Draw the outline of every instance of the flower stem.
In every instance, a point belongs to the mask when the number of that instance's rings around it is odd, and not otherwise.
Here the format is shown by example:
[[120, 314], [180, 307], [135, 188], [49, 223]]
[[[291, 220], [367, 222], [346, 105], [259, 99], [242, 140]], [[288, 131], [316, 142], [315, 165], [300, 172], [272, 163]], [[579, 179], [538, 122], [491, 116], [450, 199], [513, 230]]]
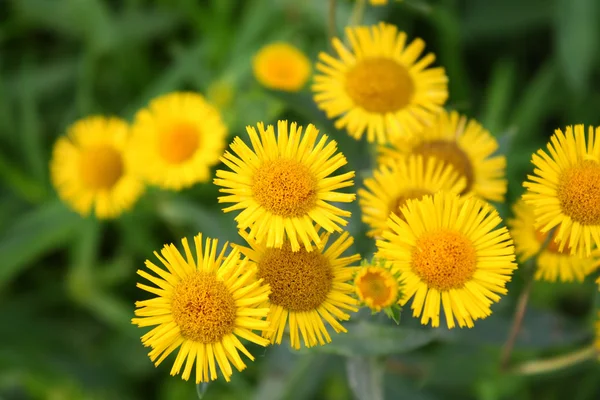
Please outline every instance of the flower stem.
[[362, 21], [363, 16], [365, 9], [366, 4], [366, 0], [356, 0], [355, 4], [352, 11], [350, 18], [347, 24], [349, 26], [359, 25]]
[[[526, 273], [525, 282], [525, 286], [519, 296], [509, 335], [503, 347], [500, 360], [500, 370], [506, 370], [508, 367], [511, 355], [517, 338], [521, 328], [530, 295], [533, 285], [533, 278], [535, 270], [535, 266], [532, 266]], [[539, 256], [546, 248], [552, 239], [556, 228], [552, 228], [548, 233], [543, 243], [540, 247], [534, 259], [537, 260]]]
[[567, 368], [598, 356], [598, 353], [593, 344], [570, 353], [543, 360], [536, 360], [523, 363], [511, 369], [509, 372], [514, 374], [525, 375], [534, 375], [547, 373]]
[[328, 23], [328, 31], [329, 41], [331, 44], [331, 40], [336, 36], [336, 0], [329, 0]]

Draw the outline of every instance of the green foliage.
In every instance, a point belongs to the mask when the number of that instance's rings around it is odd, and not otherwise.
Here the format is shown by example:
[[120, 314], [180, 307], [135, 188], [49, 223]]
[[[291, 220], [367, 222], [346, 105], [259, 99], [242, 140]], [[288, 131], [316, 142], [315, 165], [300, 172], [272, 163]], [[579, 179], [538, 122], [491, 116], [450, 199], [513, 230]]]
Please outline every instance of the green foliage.
[[[294, 353], [284, 341], [283, 346], [250, 349], [258, 358], [242, 373], [235, 373], [230, 384], [219, 381], [201, 387], [169, 375], [171, 358], [155, 369], [139, 339], [142, 330], [130, 325], [135, 302], [143, 293], [135, 288], [136, 270], [161, 246], [201, 232], [223, 240], [238, 241], [232, 214], [223, 214], [215, 200], [217, 189], [209, 182], [177, 194], [150, 189], [133, 210], [114, 222], [101, 222], [75, 214], [59, 201], [49, 181], [48, 163], [54, 142], [75, 119], [94, 113], [118, 115], [129, 119], [154, 96], [176, 90], [193, 90], [207, 94], [217, 81], [234, 95], [220, 106], [232, 136], [242, 134], [245, 126], [285, 118], [315, 125], [336, 140], [350, 162], [344, 171], [357, 170], [357, 188], [374, 164], [374, 149], [339, 132], [314, 103], [309, 89], [293, 94], [265, 91], [252, 79], [251, 57], [260, 46], [274, 40], [288, 40], [306, 51], [311, 60], [328, 47], [328, 1], [262, 0], [123, 0], [10, 0], [0, 3], [0, 279], [0, 399], [322, 399], [483, 399], [595, 399], [600, 397], [599, 365], [591, 362], [558, 372], [527, 378], [499, 372], [500, 349], [508, 333], [522, 275], [517, 271], [506, 298], [493, 307], [494, 314], [471, 329], [422, 328], [406, 306], [399, 327], [383, 315], [358, 315], [345, 325], [349, 333], [334, 335], [329, 345]], [[370, 24], [380, 20], [394, 22], [411, 37], [422, 36], [450, 77], [449, 106], [477, 119], [497, 137], [508, 160], [508, 205], [498, 205], [503, 218], [511, 214], [509, 205], [522, 193], [522, 181], [531, 169], [531, 153], [545, 144], [553, 129], [577, 122], [600, 126], [600, 92], [597, 87], [600, 60], [598, 54], [600, 5], [596, 0], [407, 0], [382, 7], [365, 6], [363, 21]], [[591, 341], [597, 288], [591, 281], [584, 284], [536, 284], [515, 349], [515, 360], [554, 356]], [[355, 202], [348, 230], [357, 240], [352, 250], [370, 259], [374, 248]], [[356, 16], [353, 0], [337, 0], [336, 32]]]

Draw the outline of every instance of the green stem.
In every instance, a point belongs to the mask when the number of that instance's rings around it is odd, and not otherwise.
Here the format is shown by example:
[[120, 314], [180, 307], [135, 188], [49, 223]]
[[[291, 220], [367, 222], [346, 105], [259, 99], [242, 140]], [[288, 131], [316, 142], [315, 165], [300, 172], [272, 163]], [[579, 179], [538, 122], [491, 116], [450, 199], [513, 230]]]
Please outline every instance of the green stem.
[[356, 0], [355, 4], [352, 11], [350, 18], [347, 25], [350, 26], [359, 25], [362, 21], [365, 9], [366, 4], [366, 0]]
[[598, 356], [598, 352], [593, 344], [586, 347], [566, 354], [543, 360], [536, 360], [523, 363], [511, 369], [509, 372], [514, 374], [523, 375], [533, 375], [542, 374], [564, 369], [586, 361], [594, 358]]
[[[525, 282], [525, 286], [519, 297], [512, 324], [508, 337], [503, 347], [500, 360], [500, 366], [501, 370], [506, 370], [508, 367], [511, 355], [517, 338], [521, 328], [533, 284], [533, 276], [536, 269], [532, 266], [526, 273]], [[548, 233], [543, 243], [534, 258], [536, 261], [539, 256], [547, 247], [554, 235], [554, 231], [558, 228], [553, 228]]]
[[336, 0], [329, 0], [328, 24], [328, 29], [329, 43], [331, 43], [332, 39], [337, 36], [336, 33]]

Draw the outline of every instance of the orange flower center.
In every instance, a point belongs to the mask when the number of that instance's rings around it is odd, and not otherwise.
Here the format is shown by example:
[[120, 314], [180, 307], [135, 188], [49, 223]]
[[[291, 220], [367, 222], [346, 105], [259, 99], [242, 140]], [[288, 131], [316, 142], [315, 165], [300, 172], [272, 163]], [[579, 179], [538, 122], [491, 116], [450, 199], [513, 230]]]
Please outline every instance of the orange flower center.
[[356, 65], [346, 73], [346, 92], [357, 105], [370, 112], [379, 113], [395, 112], [405, 107], [411, 102], [414, 92], [414, 83], [407, 69], [395, 61], [384, 58], [370, 58], [358, 61]]
[[175, 286], [172, 301], [171, 309], [174, 320], [180, 329], [182, 336], [186, 339], [206, 344], [220, 342], [223, 337], [232, 332], [235, 326], [236, 312], [235, 302], [232, 295], [222, 281], [217, 280], [214, 274], [198, 271], [182, 279], [180, 283]]
[[252, 188], [253, 195], [258, 203], [273, 214], [285, 217], [296, 217], [305, 215], [315, 206], [317, 199], [317, 183], [316, 178], [305, 165], [293, 160], [279, 159], [265, 162], [254, 174]]
[[575, 221], [583, 225], [596, 225], [600, 224], [600, 163], [590, 160], [586, 160], [566, 170], [561, 174], [559, 184], [557, 190], [557, 196], [563, 213], [570, 217]]
[[391, 306], [396, 299], [398, 291], [397, 284], [390, 272], [380, 268], [369, 268], [366, 273], [358, 275], [355, 281], [355, 285], [360, 299], [366, 302], [370, 307], [379, 309]]
[[326, 299], [331, 289], [333, 281], [333, 273], [328, 259], [318, 250], [308, 252], [303, 248], [296, 252], [292, 252], [290, 245], [286, 242], [281, 249], [271, 248], [267, 249], [258, 263], [258, 277], [263, 279], [270, 285], [272, 292], [269, 297], [270, 301], [274, 304], [279, 305], [288, 310], [295, 311], [309, 311], [317, 309]]
[[200, 136], [196, 127], [186, 123], [181, 123], [169, 129], [165, 130], [159, 134], [158, 141], [158, 151], [163, 160], [170, 164], [180, 164], [188, 160], [194, 155], [200, 144]]
[[472, 187], [474, 180], [474, 171], [471, 162], [466, 154], [458, 145], [455, 141], [439, 140], [432, 141], [425, 141], [418, 145], [413, 149], [413, 153], [422, 155], [425, 158], [432, 157], [449, 164], [460, 174], [466, 178], [466, 184], [465, 188], [461, 194], [469, 192]]
[[80, 174], [82, 180], [87, 187], [93, 190], [106, 190], [112, 188], [119, 180], [123, 176], [124, 170], [124, 163], [120, 152], [111, 145], [98, 145], [84, 150], [81, 155], [80, 162]]
[[477, 256], [475, 248], [470, 240], [462, 233], [446, 229], [442, 229], [426, 233], [417, 239], [415, 250], [412, 255], [412, 270], [430, 287], [442, 291], [460, 288], [471, 279], [476, 269]]

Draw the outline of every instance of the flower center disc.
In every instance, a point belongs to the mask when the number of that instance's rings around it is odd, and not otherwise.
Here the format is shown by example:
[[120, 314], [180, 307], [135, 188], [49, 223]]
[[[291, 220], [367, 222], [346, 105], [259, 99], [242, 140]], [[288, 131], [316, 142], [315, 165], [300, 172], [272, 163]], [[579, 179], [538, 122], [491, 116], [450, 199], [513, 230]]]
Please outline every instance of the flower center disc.
[[441, 291], [462, 287], [465, 283], [471, 279], [476, 269], [476, 262], [477, 258], [475, 249], [471, 241], [463, 233], [444, 229], [426, 233], [417, 240], [415, 249], [412, 255], [412, 269], [428, 286]]
[[252, 191], [258, 203], [273, 214], [285, 217], [295, 217], [304, 215], [315, 206], [317, 198], [316, 192], [317, 184], [315, 177], [305, 165], [293, 160], [280, 159], [265, 162], [255, 173], [252, 185]]
[[557, 190], [557, 195], [562, 210], [565, 214], [583, 225], [596, 225], [600, 224], [600, 164], [594, 161], [587, 160], [566, 170], [561, 174], [559, 184]]
[[434, 140], [436, 141], [423, 142], [414, 148], [413, 153], [421, 155], [425, 158], [432, 157], [449, 164], [460, 174], [466, 178], [466, 186], [464, 190], [461, 194], [467, 193], [472, 187], [474, 180], [474, 172], [471, 162], [465, 152], [455, 143], [457, 142], [442, 140]]
[[179, 164], [184, 162], [191, 158], [195, 153], [200, 143], [199, 134], [196, 128], [189, 124], [182, 123], [160, 133], [158, 139], [158, 151], [160, 155], [167, 163], [174, 164]]
[[124, 172], [124, 165], [120, 152], [110, 145], [100, 145], [85, 150], [81, 155], [80, 168], [81, 179], [89, 188], [97, 190], [109, 189], [113, 187], [122, 176]]
[[[379, 273], [368, 272], [357, 281], [357, 286], [361, 293], [363, 298], [372, 300], [374, 306], [379, 306], [383, 308], [389, 306], [394, 299], [393, 296], [393, 288], [386, 284], [386, 278]], [[391, 276], [387, 279], [394, 279]]]
[[272, 303], [292, 311], [308, 311], [317, 309], [326, 299], [333, 283], [333, 273], [328, 259], [317, 250], [308, 252], [303, 248], [296, 252], [292, 252], [289, 243], [285, 243], [281, 249], [268, 248], [265, 252], [258, 264], [258, 277], [265, 279], [266, 283], [270, 284], [272, 292], [269, 297]]
[[386, 113], [398, 111], [408, 105], [412, 99], [414, 91], [413, 81], [406, 68], [395, 61], [383, 58], [362, 59], [346, 73], [346, 90], [348, 94], [355, 103], [367, 111], [378, 113]]
[[234, 299], [223, 282], [217, 280], [214, 274], [202, 272], [196, 272], [182, 280], [174, 289], [171, 308], [174, 320], [179, 327], [184, 338], [205, 344], [219, 342], [223, 336], [232, 332], [235, 326], [236, 308]]
[[390, 209], [390, 213], [394, 213], [399, 216], [404, 221], [404, 217], [399, 209], [406, 204], [407, 200], [411, 199], [420, 200], [427, 195], [432, 195], [433, 193], [427, 190], [416, 188], [418, 189], [409, 189], [401, 193], [392, 203]]

